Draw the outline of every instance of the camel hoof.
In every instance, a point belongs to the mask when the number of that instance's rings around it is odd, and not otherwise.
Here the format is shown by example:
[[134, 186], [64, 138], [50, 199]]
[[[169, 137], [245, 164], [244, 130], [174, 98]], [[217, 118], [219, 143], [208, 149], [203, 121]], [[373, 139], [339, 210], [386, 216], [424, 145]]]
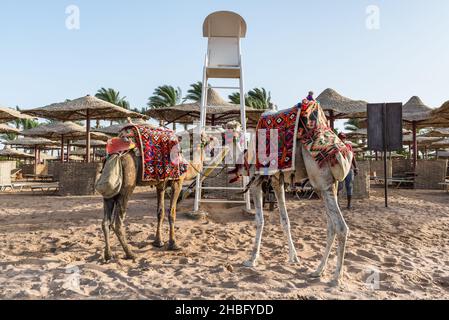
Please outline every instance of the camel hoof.
[[311, 274], [310, 275], [311, 278], [316, 278], [314, 279], [321, 278], [323, 273], [323, 272], [316, 271]]
[[289, 263], [292, 264], [296, 264], [300, 263], [300, 262], [299, 258], [295, 255], [294, 257], [289, 259]]
[[113, 256], [110, 252], [106, 251], [105, 250], [104, 257], [105, 262], [108, 262], [113, 259]]
[[256, 267], [256, 265], [257, 265], [255, 261], [251, 260], [250, 260], [243, 262], [243, 264], [245, 267], [252, 268]]
[[164, 242], [160, 240], [156, 240], [152, 242], [152, 245], [157, 248], [162, 248], [164, 246]]
[[333, 279], [333, 280], [329, 282], [329, 286], [334, 287], [338, 287], [342, 285], [342, 281], [339, 279]]
[[125, 260], [136, 260], [137, 256], [136, 255], [132, 253], [129, 253], [125, 255]]
[[170, 242], [167, 249], [170, 251], [178, 251], [182, 250], [182, 248], [178, 246], [175, 242]]

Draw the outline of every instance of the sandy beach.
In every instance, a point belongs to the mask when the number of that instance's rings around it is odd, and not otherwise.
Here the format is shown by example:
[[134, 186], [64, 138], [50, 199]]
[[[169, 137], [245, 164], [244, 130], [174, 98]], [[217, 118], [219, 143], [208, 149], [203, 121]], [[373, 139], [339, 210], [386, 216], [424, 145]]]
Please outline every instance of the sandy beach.
[[[287, 264], [287, 246], [277, 211], [265, 213], [266, 223], [262, 245], [261, 262], [256, 269], [245, 268], [242, 263], [249, 255], [252, 248], [255, 232], [253, 217], [243, 214], [240, 208], [204, 208], [211, 214], [207, 220], [197, 221], [190, 219], [184, 214], [193, 207], [189, 199], [178, 208], [177, 235], [182, 251], [174, 252], [153, 248], [151, 244], [156, 227], [155, 194], [151, 189], [138, 188], [130, 201], [127, 222], [128, 239], [138, 258], [134, 261], [123, 260], [123, 252], [114, 236], [113, 241], [114, 260], [108, 264], [103, 261], [102, 202], [101, 197], [76, 197], [34, 196], [30, 194], [0, 194], [0, 298], [5, 299], [439, 299], [449, 299], [449, 195], [442, 191], [392, 190], [390, 200], [391, 208], [384, 209], [382, 190], [376, 188], [370, 200], [355, 201], [353, 211], [343, 210], [350, 229], [343, 286], [335, 288], [329, 285], [335, 264], [335, 249], [330, 261], [329, 270], [321, 280], [309, 278], [319, 263], [326, 241], [324, 208], [320, 200], [288, 200], [293, 236], [300, 260], [298, 265]], [[168, 223], [164, 224], [164, 236], [167, 240]]]

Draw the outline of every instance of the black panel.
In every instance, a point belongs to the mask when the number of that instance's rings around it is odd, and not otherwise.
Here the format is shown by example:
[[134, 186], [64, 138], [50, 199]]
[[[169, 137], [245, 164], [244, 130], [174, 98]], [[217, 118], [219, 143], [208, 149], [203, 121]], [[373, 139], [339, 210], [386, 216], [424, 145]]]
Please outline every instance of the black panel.
[[[403, 145], [402, 144], [403, 139], [402, 132], [402, 103], [389, 103], [387, 104], [368, 104], [367, 108], [368, 120], [368, 149], [375, 151], [396, 151], [402, 149]], [[386, 133], [385, 140], [386, 147], [384, 149], [384, 129]], [[384, 116], [385, 118], [386, 128], [384, 128]], [[384, 106], [385, 108], [385, 116], [384, 115]]]

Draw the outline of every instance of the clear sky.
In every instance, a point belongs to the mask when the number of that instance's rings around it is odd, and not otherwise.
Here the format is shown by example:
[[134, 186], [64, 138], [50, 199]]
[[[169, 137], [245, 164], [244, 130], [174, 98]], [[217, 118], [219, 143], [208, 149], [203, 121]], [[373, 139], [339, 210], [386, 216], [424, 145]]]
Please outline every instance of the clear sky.
[[[0, 0], [0, 106], [31, 108], [95, 93], [101, 87], [112, 87], [128, 98], [133, 107], [144, 107], [155, 87], [164, 84], [179, 86], [186, 92], [190, 84], [201, 79], [206, 40], [202, 36], [202, 22], [209, 13], [219, 10], [230, 10], [240, 13], [248, 22], [248, 33], [243, 45], [247, 89], [263, 86], [271, 91], [274, 102], [281, 108], [291, 107], [311, 89], [318, 93], [328, 87], [334, 88], [343, 95], [372, 102], [397, 101], [405, 102], [413, 95], [419, 95], [430, 107], [438, 107], [449, 98], [449, 0], [349, 0], [341, 1], [319, 0], [309, 1], [287, 0], [173, 0], [169, 1], [135, 0], [39, 0]], [[66, 29], [66, 8], [71, 4], [80, 8], [80, 31]], [[369, 4], [379, 7], [379, 30], [369, 30], [366, 25], [368, 15], [366, 11]]]

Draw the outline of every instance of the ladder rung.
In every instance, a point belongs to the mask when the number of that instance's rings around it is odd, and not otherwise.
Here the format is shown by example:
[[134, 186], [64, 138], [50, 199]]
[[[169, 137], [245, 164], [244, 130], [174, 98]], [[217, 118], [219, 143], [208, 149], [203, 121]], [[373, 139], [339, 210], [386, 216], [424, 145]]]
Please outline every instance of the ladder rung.
[[240, 200], [234, 200], [216, 199], [201, 199], [200, 202], [203, 203], [246, 203], [246, 201]]
[[208, 88], [217, 89], [240, 89], [240, 87], [226, 86], [212, 86]]

